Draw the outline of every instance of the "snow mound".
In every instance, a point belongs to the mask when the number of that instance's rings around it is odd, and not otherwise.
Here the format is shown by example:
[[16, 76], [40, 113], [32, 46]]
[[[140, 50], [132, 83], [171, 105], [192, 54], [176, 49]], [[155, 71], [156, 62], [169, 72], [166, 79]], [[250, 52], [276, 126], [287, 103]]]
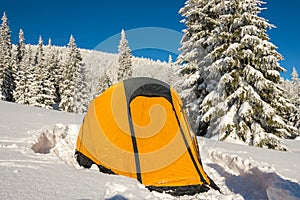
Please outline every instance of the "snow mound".
[[[276, 169], [265, 163], [259, 163], [250, 158], [246, 159], [232, 154], [216, 150], [204, 141], [199, 139], [199, 149], [203, 156], [202, 160], [206, 171], [221, 189], [222, 194], [213, 190], [193, 196], [174, 197], [168, 194], [153, 192], [149, 192], [145, 187], [136, 180], [121, 176], [115, 177], [119, 181], [106, 181], [103, 190], [105, 199], [121, 200], [128, 199], [271, 199], [269, 200], [282, 199], [293, 200], [300, 199], [300, 185], [290, 180], [283, 179], [275, 170]], [[80, 126], [72, 124], [69, 125], [57, 124], [55, 126], [37, 131], [34, 131], [34, 136], [30, 138], [32, 144], [31, 149], [36, 153], [41, 154], [49, 154], [54, 156], [77, 169], [80, 168], [74, 157], [74, 153], [77, 136]], [[7, 146], [7, 148], [12, 147], [16, 146]]]
[[293, 200], [300, 199], [300, 186], [296, 183], [289, 180], [284, 180], [281, 176], [277, 174], [273, 168], [269, 166], [260, 164], [256, 162], [251, 159], [243, 159], [235, 155], [230, 155], [222, 152], [212, 151], [209, 158], [213, 163], [206, 164], [215, 170], [224, 180], [224, 184], [231, 192], [239, 194], [245, 198], [243, 199], [267, 199], [271, 200], [282, 199], [288, 199]]
[[[128, 199], [132, 200], [149, 199], [153, 199], [153, 195], [142, 185], [140, 184], [135, 180], [128, 180], [127, 178], [123, 177], [122, 176], [119, 183], [109, 182], [108, 181], [105, 185], [106, 190], [105, 191], [105, 199], [116, 200], [123, 200]], [[134, 192], [139, 189], [139, 193]]]
[[78, 166], [76, 161], [74, 157], [74, 153], [77, 135], [79, 131], [80, 126], [78, 125], [73, 124], [69, 125], [57, 124], [52, 128], [50, 128], [39, 130], [38, 130], [36, 134], [39, 137], [33, 139], [33, 144], [31, 148], [35, 153], [46, 154], [51, 153], [49, 154], [53, 154], [58, 157], [66, 163], [74, 166]]

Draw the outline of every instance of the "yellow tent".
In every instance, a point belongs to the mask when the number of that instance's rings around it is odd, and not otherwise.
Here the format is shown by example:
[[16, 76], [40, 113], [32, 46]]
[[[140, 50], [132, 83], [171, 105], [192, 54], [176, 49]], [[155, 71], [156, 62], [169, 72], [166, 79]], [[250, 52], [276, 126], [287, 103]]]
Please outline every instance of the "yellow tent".
[[150, 190], [165, 191], [175, 195], [193, 194], [209, 190], [208, 185], [217, 190], [220, 190], [213, 181], [208, 177], [204, 170], [201, 162], [196, 138], [189, 127], [180, 97], [174, 89], [165, 83], [155, 79], [149, 78], [132, 78], [120, 82], [112, 86], [91, 102], [87, 113], [81, 126], [76, 145], [76, 157], [79, 164], [84, 167], [90, 168], [92, 164], [96, 164], [102, 172], [122, 175], [135, 178]]

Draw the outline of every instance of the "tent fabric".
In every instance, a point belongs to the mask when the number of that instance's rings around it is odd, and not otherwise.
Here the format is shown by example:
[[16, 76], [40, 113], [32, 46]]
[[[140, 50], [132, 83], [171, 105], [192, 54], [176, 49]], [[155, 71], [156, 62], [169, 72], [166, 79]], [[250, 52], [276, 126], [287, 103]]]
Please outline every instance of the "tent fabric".
[[92, 162], [99, 166], [100, 171], [107, 173], [123, 175], [136, 179], [151, 190], [164, 191], [177, 195], [195, 193], [207, 191], [207, 185], [215, 189], [220, 190], [204, 171], [200, 158], [199, 150], [195, 135], [192, 132], [186, 119], [186, 115], [182, 107], [182, 102], [176, 91], [166, 83], [152, 78], [132, 78], [120, 82], [112, 86], [97, 97], [91, 102], [79, 132], [76, 147], [77, 160], [80, 165], [89, 168]]

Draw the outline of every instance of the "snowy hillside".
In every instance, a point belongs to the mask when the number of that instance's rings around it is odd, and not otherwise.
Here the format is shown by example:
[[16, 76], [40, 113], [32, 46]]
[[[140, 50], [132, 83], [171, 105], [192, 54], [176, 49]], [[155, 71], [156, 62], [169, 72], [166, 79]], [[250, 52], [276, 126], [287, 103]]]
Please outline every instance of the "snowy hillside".
[[[89, 88], [91, 88], [91, 94], [93, 95], [97, 93], [95, 86], [98, 84], [99, 79], [104, 73], [106, 71], [111, 79], [112, 79], [114, 83], [117, 82], [117, 72], [119, 64], [118, 61], [118, 54], [113, 54], [104, 52], [87, 50], [83, 49], [80, 49], [82, 55], [83, 61], [90, 77], [89, 78], [90, 82]], [[148, 77], [155, 78], [176, 86], [179, 79], [176, 72], [180, 67], [164, 62], [151, 60], [152, 59], [133, 57], [132, 60], [132, 70], [133, 72], [132, 77]], [[61, 48], [60, 46], [56, 48]]]
[[0, 186], [0, 199], [132, 199], [214, 199], [300, 199], [300, 176], [298, 172], [300, 164], [300, 140], [284, 141], [290, 152], [283, 152], [205, 139], [198, 138], [203, 163], [206, 171], [221, 189], [222, 194], [213, 190], [193, 196], [174, 197], [169, 195], [155, 192], [150, 192], [142, 185], [135, 180], [126, 177], [102, 174], [95, 168], [88, 170], [79, 167], [73, 156], [77, 134], [83, 115], [78, 115], [48, 110], [0, 101], [0, 174], [1, 179]]
[[[117, 82], [117, 72], [119, 65], [118, 60], [119, 56], [116, 54], [98, 51], [94, 50], [83, 49], [77, 48], [80, 52], [82, 58], [82, 62], [86, 71], [87, 77], [87, 87], [90, 92], [89, 97], [91, 99], [99, 92], [96, 87], [101, 77], [105, 71], [113, 83]], [[133, 77], [150, 77], [162, 80], [174, 86], [176, 86], [179, 79], [177, 72], [179, 67], [174, 64], [158, 61], [160, 60], [155, 61], [151, 59], [147, 58], [132, 57], [132, 65]], [[59, 58], [58, 65], [63, 65], [67, 62], [69, 50], [69, 47], [53, 46], [45, 45], [43, 48], [45, 55], [51, 55], [51, 52], [56, 52], [55, 56]], [[35, 55], [38, 47], [37, 45], [30, 45], [33, 52], [32, 54]], [[17, 47], [18, 46], [13, 46], [15, 52]], [[50, 59], [49, 56], [44, 59]], [[29, 45], [26, 46], [28, 50]]]

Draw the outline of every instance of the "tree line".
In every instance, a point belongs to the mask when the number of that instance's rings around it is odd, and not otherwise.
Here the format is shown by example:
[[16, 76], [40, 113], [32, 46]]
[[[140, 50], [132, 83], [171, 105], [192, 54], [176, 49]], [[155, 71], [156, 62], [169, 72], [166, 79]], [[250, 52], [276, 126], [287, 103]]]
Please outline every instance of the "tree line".
[[77, 48], [74, 37], [71, 34], [68, 46], [68, 51], [66, 60], [61, 59], [63, 53], [52, 47], [50, 38], [47, 47], [48, 52], [46, 54], [42, 38], [40, 35], [37, 46], [26, 45], [25, 42], [24, 32], [20, 28], [19, 35], [19, 41], [14, 49], [10, 39], [10, 30], [6, 14], [4, 12], [2, 19], [0, 38], [0, 99], [2, 100], [41, 107], [49, 109], [57, 109], [69, 112], [84, 112], [87, 102], [86, 80], [85, 79], [84, 66], [80, 52]]
[[[0, 32], [0, 99], [7, 101], [51, 109], [55, 109], [68, 112], [82, 113], [86, 111], [90, 100], [90, 89], [87, 83], [89, 74], [82, 60], [82, 55], [76, 45], [73, 35], [71, 35], [67, 48], [67, 53], [52, 46], [50, 38], [48, 44], [44, 45], [42, 37], [39, 37], [38, 44], [33, 46], [25, 43], [24, 32], [20, 28], [19, 35], [19, 39], [18, 44], [13, 47], [11, 40], [10, 30], [6, 14], [4, 13], [2, 17], [2, 22]], [[130, 77], [132, 73], [131, 66], [131, 52], [128, 46], [128, 42], [125, 37], [125, 33], [122, 29], [119, 50], [119, 58], [118, 81]], [[100, 76], [98, 86], [98, 94], [102, 92], [117, 81], [106, 75], [104, 80]]]
[[289, 99], [291, 103], [295, 106], [295, 109], [292, 110], [288, 117], [289, 117], [289, 123], [294, 126], [299, 130], [300, 130], [300, 82], [298, 73], [295, 67], [294, 66], [292, 72], [291, 76], [291, 80], [287, 80], [283, 81], [282, 86], [284, 90], [285, 97]]

